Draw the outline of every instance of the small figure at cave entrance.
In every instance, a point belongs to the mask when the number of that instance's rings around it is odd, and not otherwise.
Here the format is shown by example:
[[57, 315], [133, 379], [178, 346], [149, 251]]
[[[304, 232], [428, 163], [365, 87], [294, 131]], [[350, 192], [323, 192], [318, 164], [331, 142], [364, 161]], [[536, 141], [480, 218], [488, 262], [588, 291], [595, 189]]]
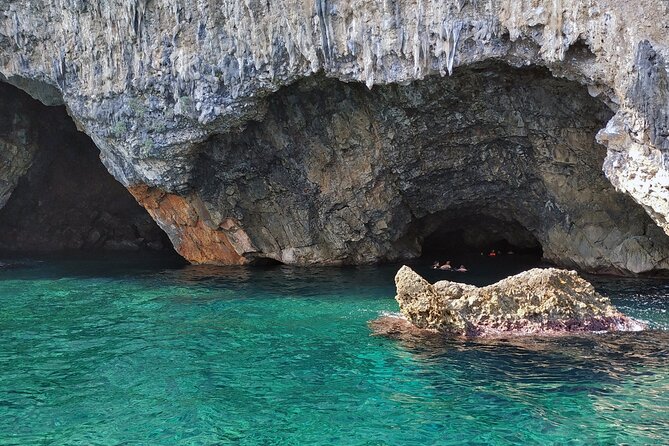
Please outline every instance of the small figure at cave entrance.
[[461, 264], [460, 267], [455, 270], [455, 271], [460, 272], [466, 272], [468, 271], [466, 267], [465, 266]]
[[447, 260], [444, 264], [439, 267], [439, 269], [444, 270], [452, 270], [451, 261], [449, 260]]
[[452, 270], [451, 262], [452, 261], [448, 260], [443, 264], [439, 264], [441, 263], [439, 261], [435, 261], [432, 266], [432, 269], [448, 270]]

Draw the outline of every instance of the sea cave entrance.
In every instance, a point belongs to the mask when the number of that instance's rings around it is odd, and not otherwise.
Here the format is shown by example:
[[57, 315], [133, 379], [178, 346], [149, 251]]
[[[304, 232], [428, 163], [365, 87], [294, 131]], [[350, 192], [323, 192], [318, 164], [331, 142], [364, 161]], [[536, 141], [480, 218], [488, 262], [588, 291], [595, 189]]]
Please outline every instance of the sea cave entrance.
[[454, 268], [462, 265], [477, 272], [486, 271], [493, 273], [503, 271], [521, 271], [544, 263], [542, 245], [536, 235], [536, 230], [532, 230], [515, 219], [498, 213], [475, 211], [471, 212], [451, 211], [439, 212], [420, 219], [413, 224], [412, 237], [419, 243], [421, 252], [419, 263], [432, 265], [435, 261], [441, 264], [449, 260]]
[[542, 248], [540, 243], [532, 233], [516, 221], [510, 221], [483, 214], [479, 214], [470, 216], [443, 220], [432, 231], [423, 238], [422, 249], [422, 255], [428, 257], [453, 254], [462, 255], [486, 255], [492, 252], [500, 254], [516, 254], [534, 257], [538, 260], [542, 258]]
[[176, 255], [166, 235], [134, 199], [127, 190], [110, 175], [99, 158], [99, 150], [88, 136], [79, 131], [63, 106], [45, 106], [20, 89], [6, 83], [0, 83], [0, 200], [0, 252], [114, 251], [157, 251], [172, 256]]
[[629, 237], [642, 236], [649, 219], [630, 198], [617, 192], [601, 171], [607, 148], [596, 142], [596, 135], [614, 115], [603, 97], [592, 97], [585, 86], [568, 79], [557, 77], [546, 68], [535, 66], [517, 68], [494, 60], [457, 68], [451, 77], [430, 76], [406, 85], [375, 85], [371, 90], [360, 84], [315, 75], [274, 92], [268, 99], [264, 120], [249, 122], [244, 131], [214, 136], [200, 146], [194, 169], [192, 188], [222, 215], [235, 215], [257, 250], [254, 256], [275, 258], [285, 263], [305, 264], [320, 263], [353, 264], [403, 261], [443, 251], [476, 253], [491, 249], [526, 254], [562, 265], [595, 271], [618, 266], [620, 252]]

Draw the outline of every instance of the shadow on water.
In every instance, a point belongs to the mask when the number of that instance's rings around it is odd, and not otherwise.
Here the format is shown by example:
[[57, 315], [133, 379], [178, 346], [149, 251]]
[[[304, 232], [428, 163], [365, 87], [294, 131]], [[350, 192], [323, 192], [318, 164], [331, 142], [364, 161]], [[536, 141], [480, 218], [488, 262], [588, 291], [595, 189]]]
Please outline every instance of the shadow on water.
[[171, 252], [163, 253], [144, 251], [107, 251], [91, 252], [74, 251], [70, 252], [20, 254], [12, 253], [0, 253], [0, 281], [5, 278], [18, 279], [23, 277], [30, 278], [52, 279], [66, 277], [116, 277], [120, 275], [151, 273], [165, 269], [179, 268], [184, 266], [188, 263], [179, 256]]
[[449, 363], [457, 362], [474, 365], [468, 380], [476, 380], [478, 376], [495, 376], [499, 379], [506, 378], [512, 381], [539, 380], [543, 382], [557, 381], [620, 379], [631, 374], [642, 373], [644, 367], [663, 367], [669, 364], [669, 332], [665, 330], [647, 330], [642, 332], [633, 332], [582, 334], [544, 337], [538, 336], [512, 337], [493, 339], [475, 339], [467, 340], [447, 338], [439, 335], [426, 336], [422, 335], [400, 334], [393, 336], [399, 347], [411, 355], [415, 360], [433, 363], [448, 359]]
[[[286, 290], [293, 296], [312, 295], [349, 290], [375, 288], [389, 297], [394, 295], [394, 277], [399, 268], [405, 263], [431, 283], [441, 280], [447, 280], [481, 286], [489, 285], [507, 277], [534, 267], [547, 267], [552, 265], [541, 262], [535, 255], [512, 255], [502, 254], [493, 258], [477, 254], [461, 254], [451, 259], [454, 265], [464, 264], [469, 270], [465, 273], [432, 269], [433, 258], [423, 258], [400, 263], [363, 266], [323, 267], [312, 266], [306, 267], [282, 265], [229, 266], [191, 265], [178, 256], [147, 252], [111, 252], [89, 253], [74, 252], [46, 255], [0, 255], [0, 279], [56, 279], [65, 277], [80, 278], [94, 277], [99, 278], [125, 277], [129, 278], [146, 279], [192, 287], [209, 287], [242, 288], [250, 286], [279, 294]], [[604, 295], [631, 298], [662, 300], [669, 291], [669, 281], [649, 278], [626, 278], [583, 275]]]
[[395, 295], [393, 278], [399, 266], [395, 265], [344, 267], [302, 267], [282, 265], [260, 266], [241, 266], [225, 267], [202, 265], [188, 265], [181, 268], [161, 271], [161, 275], [164, 280], [176, 283], [184, 286], [233, 289], [239, 291], [246, 290], [262, 296], [273, 295], [277, 296], [306, 297], [347, 294], [364, 294], [365, 290], [377, 295], [380, 290], [389, 296]]

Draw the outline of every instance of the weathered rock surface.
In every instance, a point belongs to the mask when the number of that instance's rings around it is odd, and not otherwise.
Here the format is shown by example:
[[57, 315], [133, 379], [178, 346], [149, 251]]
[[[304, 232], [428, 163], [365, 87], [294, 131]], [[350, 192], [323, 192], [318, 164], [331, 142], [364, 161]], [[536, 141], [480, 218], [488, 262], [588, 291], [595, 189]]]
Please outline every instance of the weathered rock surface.
[[15, 95], [11, 94], [12, 86], [0, 84], [0, 133], [0, 209], [4, 206], [15, 188], [19, 180], [28, 170], [32, 162], [34, 154], [37, 150], [37, 128], [30, 118], [35, 116], [30, 109], [32, 104], [19, 100]]
[[[33, 1], [0, 1], [0, 77], [48, 104], [66, 104], [71, 115], [99, 146], [105, 166], [146, 205], [180, 252], [193, 262], [246, 263], [269, 257], [287, 263], [357, 263], [416, 256], [428, 231], [453, 217], [475, 219], [472, 208], [524, 227], [542, 246], [547, 259], [591, 270], [642, 272], [667, 269], [667, 217], [669, 213], [669, 114], [667, 74], [669, 16], [665, 0], [619, 1], [449, 0], [374, 2], [355, 0], [208, 3], [159, 0]], [[602, 166], [611, 183], [641, 205], [639, 209], [612, 189], [599, 174]], [[607, 153], [592, 141], [596, 132]]]
[[[442, 280], [432, 285], [408, 267], [404, 266], [398, 272], [395, 278], [397, 290], [396, 299], [407, 322], [417, 328], [458, 335], [477, 336], [491, 336], [509, 334], [552, 334], [583, 331], [596, 331], [641, 330], [645, 325], [622, 314], [611, 305], [609, 299], [598, 294], [590, 283], [579, 277], [575, 271], [555, 269], [534, 269], [512, 276], [486, 287], [480, 287]], [[388, 320], [375, 323], [380, 327], [388, 326]], [[402, 325], [402, 320], [396, 318], [395, 326]]]
[[242, 133], [214, 137], [203, 143], [191, 183], [201, 201], [198, 213], [213, 229], [230, 219], [243, 236], [230, 239], [238, 254], [246, 258], [267, 257], [286, 263], [364, 263], [420, 256], [424, 238], [435, 231], [462, 226], [488, 231], [477, 223], [487, 216], [494, 216], [506, 229], [515, 222], [541, 244], [546, 259], [591, 270], [642, 272], [669, 268], [669, 238], [627, 197], [616, 192], [599, 171], [606, 151], [593, 140], [598, 128], [612, 113], [602, 104], [586, 94], [584, 87], [550, 76], [546, 70], [509, 68], [499, 64], [485, 64], [461, 69], [451, 77], [419, 81], [407, 86], [377, 87], [370, 91], [363, 86], [319, 78], [300, 82], [277, 93], [270, 101], [263, 121], [250, 123]]

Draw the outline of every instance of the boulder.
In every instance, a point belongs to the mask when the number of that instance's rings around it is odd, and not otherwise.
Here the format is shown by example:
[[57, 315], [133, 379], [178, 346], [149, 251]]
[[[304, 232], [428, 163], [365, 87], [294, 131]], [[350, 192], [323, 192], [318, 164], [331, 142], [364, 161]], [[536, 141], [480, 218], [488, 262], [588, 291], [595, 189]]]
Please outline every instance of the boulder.
[[393, 325], [396, 329], [403, 324], [412, 326], [405, 329], [415, 331], [415, 328], [429, 331], [468, 336], [490, 336], [510, 334], [555, 334], [573, 332], [616, 331], [642, 330], [646, 325], [623, 314], [614, 307], [608, 298], [597, 293], [592, 285], [573, 271], [550, 268], [545, 269], [535, 268], [507, 278], [488, 286], [480, 287], [442, 280], [432, 285], [410, 268], [404, 265], [395, 276], [397, 291], [396, 297], [403, 317], [376, 322], [376, 327], [383, 331], [383, 326]]

